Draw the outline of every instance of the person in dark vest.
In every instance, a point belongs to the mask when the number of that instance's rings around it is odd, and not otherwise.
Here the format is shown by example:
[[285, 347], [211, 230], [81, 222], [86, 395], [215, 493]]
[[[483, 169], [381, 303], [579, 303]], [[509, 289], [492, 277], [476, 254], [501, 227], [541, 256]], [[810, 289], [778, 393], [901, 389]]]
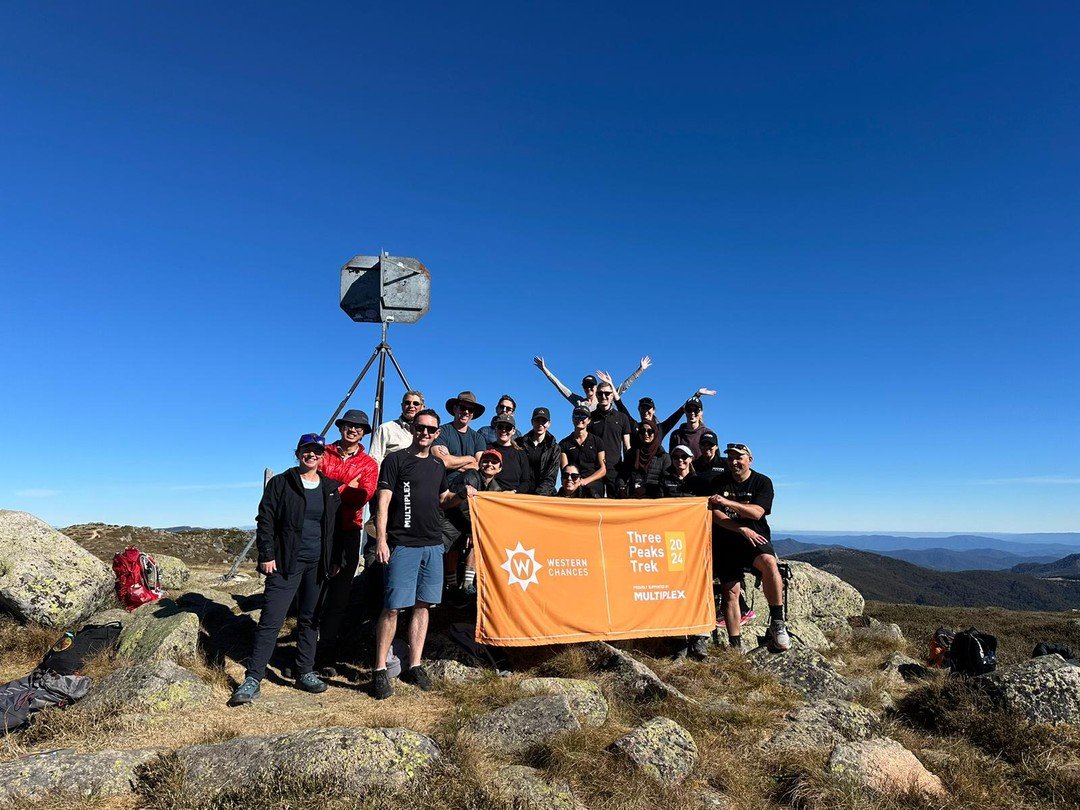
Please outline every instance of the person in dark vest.
[[298, 603], [297, 618], [296, 687], [312, 693], [324, 692], [328, 686], [313, 672], [318, 634], [316, 613], [324, 581], [341, 567], [343, 554], [334, 545], [336, 520], [339, 507], [341, 482], [323, 475], [319, 470], [319, 463], [325, 451], [325, 438], [311, 433], [300, 436], [294, 453], [299, 465], [270, 479], [264, 491], [257, 517], [256, 542], [258, 553], [258, 570], [265, 575], [264, 602], [251, 653], [246, 665], [245, 678], [232, 694], [229, 705], [247, 704], [259, 696], [260, 686], [290, 605], [295, 597]]

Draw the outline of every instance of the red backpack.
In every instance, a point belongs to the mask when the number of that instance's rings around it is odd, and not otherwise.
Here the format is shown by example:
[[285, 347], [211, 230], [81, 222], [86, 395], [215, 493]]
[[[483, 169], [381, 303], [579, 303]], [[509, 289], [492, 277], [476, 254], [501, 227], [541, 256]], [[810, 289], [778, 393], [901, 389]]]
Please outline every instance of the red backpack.
[[117, 578], [116, 589], [118, 599], [127, 610], [133, 610], [143, 604], [160, 599], [163, 594], [160, 585], [160, 568], [151, 556], [140, 552], [136, 547], [130, 547], [114, 555], [113, 568]]

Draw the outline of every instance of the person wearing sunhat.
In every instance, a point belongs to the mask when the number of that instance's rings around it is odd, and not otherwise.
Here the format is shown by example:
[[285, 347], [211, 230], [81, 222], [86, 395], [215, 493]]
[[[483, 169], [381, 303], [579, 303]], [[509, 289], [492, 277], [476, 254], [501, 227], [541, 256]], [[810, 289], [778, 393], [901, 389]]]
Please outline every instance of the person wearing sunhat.
[[530, 490], [533, 495], [554, 496], [556, 492], [561, 450], [558, 443], [550, 432], [550, 411], [545, 407], [536, 407], [532, 413], [532, 430], [517, 439], [517, 443], [526, 453], [530, 469]]
[[258, 553], [258, 569], [265, 577], [264, 602], [251, 653], [247, 661], [244, 679], [230, 697], [229, 705], [247, 704], [259, 696], [260, 686], [290, 605], [296, 597], [298, 605], [297, 618], [296, 687], [314, 693], [325, 691], [328, 686], [313, 672], [318, 634], [316, 613], [324, 581], [341, 565], [341, 553], [334, 545], [336, 520], [341, 501], [339, 490], [342, 483], [319, 472], [319, 463], [325, 452], [325, 439], [322, 435], [307, 433], [299, 438], [295, 451], [297, 466], [271, 478], [264, 490], [257, 517], [256, 542]]
[[378, 475], [378, 464], [363, 450], [361, 440], [372, 432], [367, 414], [362, 410], [350, 409], [334, 423], [341, 433], [340, 439], [328, 445], [319, 465], [319, 470], [326, 476], [347, 483], [339, 489], [342, 505], [338, 516], [335, 543], [342, 551], [343, 557], [340, 570], [327, 581], [320, 615], [318, 660], [321, 667], [336, 663], [339, 631], [359, 562], [364, 525], [364, 509], [375, 493]]
[[[445, 404], [446, 410], [453, 418], [451, 422], [442, 424], [437, 438], [431, 447], [431, 455], [441, 461], [446, 467], [448, 485], [454, 490], [465, 480], [464, 475], [470, 471], [475, 475], [479, 468], [479, 458], [488, 445], [471, 426], [486, 410], [472, 391], [462, 391], [458, 396], [448, 399]], [[450, 508], [439, 517], [446, 551], [444, 585], [452, 593], [457, 590], [460, 555], [469, 531], [468, 517], [460, 510]]]

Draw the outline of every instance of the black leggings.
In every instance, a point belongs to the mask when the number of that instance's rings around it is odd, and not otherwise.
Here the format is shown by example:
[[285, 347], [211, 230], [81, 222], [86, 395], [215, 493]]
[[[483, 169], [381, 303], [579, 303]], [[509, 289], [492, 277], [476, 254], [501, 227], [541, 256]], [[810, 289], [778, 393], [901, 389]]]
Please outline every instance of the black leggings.
[[255, 636], [252, 652], [246, 667], [246, 676], [261, 680], [265, 677], [266, 667], [275, 649], [278, 637], [291, 603], [298, 592], [297, 632], [298, 636], [295, 669], [296, 678], [313, 670], [318, 633], [316, 616], [321, 590], [318, 574], [319, 561], [307, 563], [297, 563], [295, 572], [287, 574], [276, 572], [266, 578], [264, 593], [264, 603]]

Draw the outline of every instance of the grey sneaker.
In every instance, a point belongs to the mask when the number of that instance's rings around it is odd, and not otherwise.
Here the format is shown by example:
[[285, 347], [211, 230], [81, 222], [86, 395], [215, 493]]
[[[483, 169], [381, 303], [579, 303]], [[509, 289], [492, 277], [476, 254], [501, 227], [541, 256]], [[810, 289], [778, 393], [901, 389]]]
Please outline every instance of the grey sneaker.
[[315, 672], [308, 672], [298, 678], [296, 682], [297, 688], [310, 693], [316, 694], [321, 693], [327, 690], [328, 686]]
[[705, 661], [708, 657], [708, 636], [699, 635], [691, 637], [688, 652], [689, 657], [699, 661]]
[[237, 706], [250, 703], [260, 695], [261, 688], [260, 681], [252, 677], [245, 677], [244, 681], [235, 689], [230, 698], [227, 705], [232, 706]]
[[372, 688], [372, 697], [378, 700], [386, 699], [395, 694], [387, 672], [384, 668], [383, 670], [376, 670], [373, 675]]
[[790, 647], [790, 636], [783, 620], [774, 620], [770, 622], [768, 633], [768, 643], [771, 650], [775, 652], [782, 652], [787, 651]]
[[400, 677], [403, 682], [409, 683], [426, 692], [433, 690], [433, 685], [425, 669], [421, 666], [417, 665], [403, 672]]

